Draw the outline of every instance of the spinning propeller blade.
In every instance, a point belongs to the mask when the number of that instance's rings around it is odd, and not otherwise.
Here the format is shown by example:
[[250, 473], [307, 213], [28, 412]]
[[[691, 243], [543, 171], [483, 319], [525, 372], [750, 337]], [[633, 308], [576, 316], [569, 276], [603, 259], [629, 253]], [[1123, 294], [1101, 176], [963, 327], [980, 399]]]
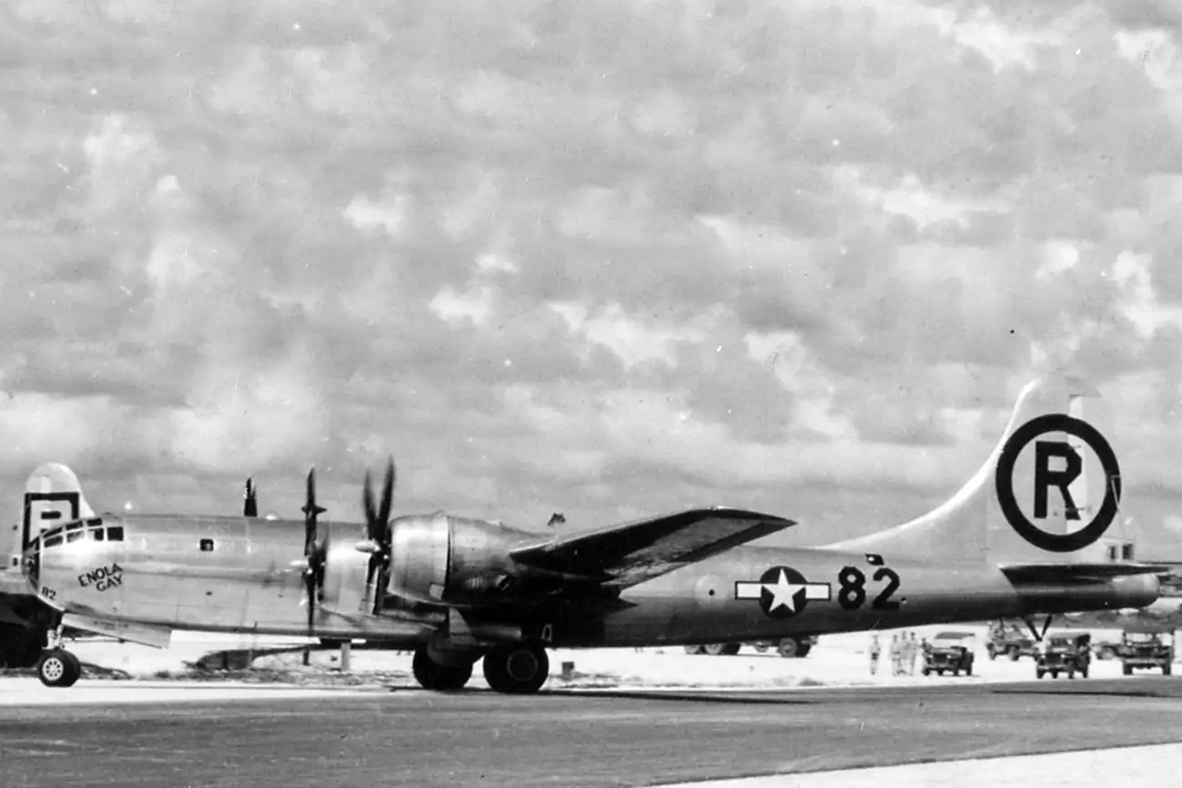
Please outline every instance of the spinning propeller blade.
[[315, 606], [323, 589], [327, 546], [327, 538], [322, 542], [317, 542], [317, 516], [327, 510], [317, 504], [315, 497], [315, 475], [314, 468], [309, 471], [307, 479], [305, 505], [301, 508], [305, 515], [305, 551], [306, 566], [304, 577], [308, 601], [307, 627], [309, 637], [313, 636], [314, 628]]
[[257, 517], [257, 508], [256, 489], [253, 485], [252, 478], [248, 477], [245, 486], [243, 515], [247, 517]]
[[363, 502], [365, 511], [367, 538], [379, 548], [371, 553], [367, 573], [367, 593], [371, 594], [371, 611], [375, 614], [380, 612], [384, 593], [388, 578], [392, 534], [389, 522], [391, 512], [396, 473], [393, 458], [389, 457], [379, 508], [375, 508], [372, 491], [371, 475], [367, 471], [363, 495]]

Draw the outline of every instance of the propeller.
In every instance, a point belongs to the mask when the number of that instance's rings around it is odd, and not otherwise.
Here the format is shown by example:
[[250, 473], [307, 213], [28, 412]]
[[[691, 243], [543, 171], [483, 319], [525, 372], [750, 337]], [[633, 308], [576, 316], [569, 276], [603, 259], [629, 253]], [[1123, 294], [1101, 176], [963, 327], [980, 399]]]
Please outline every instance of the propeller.
[[368, 541], [376, 548], [370, 554], [366, 580], [367, 592], [371, 594], [372, 606], [371, 611], [375, 614], [380, 613], [383, 600], [383, 593], [389, 580], [389, 566], [391, 555], [392, 530], [389, 525], [395, 479], [395, 467], [391, 456], [387, 465], [380, 503], [377, 508], [374, 503], [371, 476], [367, 471], [363, 498]]
[[309, 637], [313, 636], [315, 610], [315, 606], [323, 590], [328, 539], [317, 543], [317, 516], [327, 510], [317, 504], [315, 496], [315, 472], [313, 467], [307, 476], [306, 501], [302, 509], [305, 515], [305, 547], [304, 552], [306, 563], [304, 578], [308, 602], [308, 613], [307, 624]]
[[244, 498], [243, 515], [247, 517], [257, 517], [257, 508], [256, 491], [251, 478], [246, 479]]

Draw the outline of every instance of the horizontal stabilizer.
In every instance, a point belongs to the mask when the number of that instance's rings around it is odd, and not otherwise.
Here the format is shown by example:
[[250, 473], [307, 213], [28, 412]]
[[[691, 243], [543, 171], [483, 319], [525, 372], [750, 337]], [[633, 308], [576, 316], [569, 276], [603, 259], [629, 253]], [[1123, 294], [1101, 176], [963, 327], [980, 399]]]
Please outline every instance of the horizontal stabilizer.
[[773, 515], [722, 507], [686, 511], [622, 524], [518, 548], [509, 553], [515, 561], [540, 569], [590, 579], [609, 587], [621, 588], [631, 586], [792, 526], [794, 521]]
[[1149, 574], [1162, 575], [1171, 572], [1170, 566], [1139, 563], [1024, 563], [1026, 564], [1001, 564], [1000, 569], [1015, 586], [1043, 584], [1080, 584], [1104, 582], [1120, 577]]

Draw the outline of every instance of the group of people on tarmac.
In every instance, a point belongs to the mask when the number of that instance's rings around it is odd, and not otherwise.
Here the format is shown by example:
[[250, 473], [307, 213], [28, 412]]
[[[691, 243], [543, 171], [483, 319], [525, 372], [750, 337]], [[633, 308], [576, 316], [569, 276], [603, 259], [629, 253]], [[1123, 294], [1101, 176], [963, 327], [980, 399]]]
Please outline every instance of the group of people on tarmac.
[[[913, 675], [916, 659], [926, 642], [922, 644], [916, 640], [915, 632], [893, 633], [889, 649], [889, 654], [891, 661], [892, 675]], [[878, 633], [874, 633], [872, 637], [869, 651], [871, 676], [876, 674], [881, 650]]]

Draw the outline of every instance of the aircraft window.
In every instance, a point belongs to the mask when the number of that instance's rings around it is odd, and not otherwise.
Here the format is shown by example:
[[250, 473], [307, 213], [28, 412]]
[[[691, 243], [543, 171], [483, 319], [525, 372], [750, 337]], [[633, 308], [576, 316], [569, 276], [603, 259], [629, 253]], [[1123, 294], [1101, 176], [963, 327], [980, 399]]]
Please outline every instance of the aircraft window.
[[62, 544], [63, 538], [59, 532], [48, 536], [43, 536], [43, 547], [47, 548], [56, 546]]
[[73, 521], [67, 524], [65, 527], [68, 531], [73, 531], [81, 529], [84, 527], [83, 521], [77, 520], [78, 521]]
[[211, 552], [214, 550], [215, 544], [213, 539], [204, 538], [200, 540], [200, 550], [203, 552]]
[[69, 531], [66, 535], [66, 542], [74, 542], [85, 538], [86, 532], [82, 530], [75, 530], [73, 531]]
[[1130, 543], [1126, 543], [1122, 545], [1122, 559], [1127, 560], [1132, 560], [1134, 553], [1134, 545]]
[[46, 537], [60, 534], [63, 527], [59, 525], [42, 531], [42, 536]]
[[124, 541], [124, 530], [122, 526], [111, 526], [107, 528], [107, 541]]
[[93, 529], [89, 532], [92, 540], [95, 541], [104, 541], [105, 532], [103, 528], [97, 528]]
[[91, 518], [86, 521], [87, 525], [92, 526], [102, 526], [103, 522], [101, 518]]

